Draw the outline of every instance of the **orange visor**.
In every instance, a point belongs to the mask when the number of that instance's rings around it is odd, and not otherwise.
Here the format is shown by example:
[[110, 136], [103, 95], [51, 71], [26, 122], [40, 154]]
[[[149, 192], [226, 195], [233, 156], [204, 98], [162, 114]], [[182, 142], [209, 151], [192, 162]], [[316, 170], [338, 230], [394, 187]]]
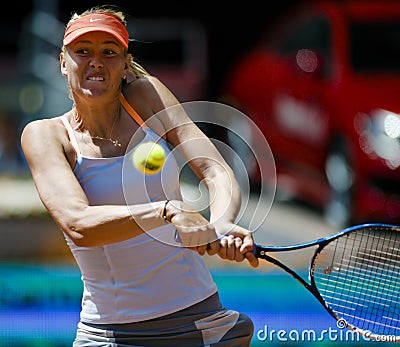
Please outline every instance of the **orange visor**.
[[65, 31], [63, 42], [64, 45], [68, 45], [82, 35], [90, 32], [99, 31], [108, 33], [114, 36], [122, 46], [128, 49], [129, 35], [124, 24], [116, 18], [114, 16], [103, 13], [92, 13], [79, 18], [70, 23], [67, 27]]

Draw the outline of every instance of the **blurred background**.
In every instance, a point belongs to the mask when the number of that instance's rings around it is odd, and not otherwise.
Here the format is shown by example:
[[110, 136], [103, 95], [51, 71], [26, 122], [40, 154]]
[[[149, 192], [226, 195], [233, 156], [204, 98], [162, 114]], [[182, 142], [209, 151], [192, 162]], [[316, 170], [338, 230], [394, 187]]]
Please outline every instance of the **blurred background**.
[[[400, 10], [397, 2], [378, 1], [376, 5], [341, 7], [350, 1], [296, 1], [282, 0], [265, 3], [250, 1], [236, 5], [230, 2], [196, 2], [183, 5], [179, 2], [129, 2], [120, 0], [111, 2], [127, 14], [128, 30], [134, 39], [129, 48], [137, 60], [169, 86], [181, 101], [205, 100], [226, 103], [245, 113], [261, 130], [270, 144], [276, 163], [278, 189], [272, 208], [258, 209], [268, 217], [254, 235], [257, 242], [281, 245], [302, 242], [325, 236], [354, 223], [371, 222], [400, 223], [399, 195], [400, 109], [398, 98], [400, 90]], [[110, 3], [106, 1], [37, 0], [10, 4], [11, 11], [4, 12], [0, 27], [0, 218], [0, 346], [71, 346], [79, 316], [81, 289], [80, 275], [60, 232], [44, 210], [37, 194], [19, 144], [20, 131], [31, 120], [59, 115], [71, 108], [64, 77], [60, 75], [58, 58], [65, 26], [73, 12], [80, 13], [93, 6]], [[316, 300], [291, 278], [266, 264], [255, 270], [244, 264], [232, 264], [206, 256], [207, 262], [219, 287], [224, 305], [248, 313], [255, 322], [254, 346], [271, 345], [329, 345], [335, 341], [326, 337], [318, 339], [319, 333], [328, 327], [341, 331]], [[248, 125], [236, 124], [245, 135], [239, 139], [228, 130], [207, 125], [203, 128], [211, 137], [221, 139], [233, 147], [247, 167], [253, 197], [260, 193], [262, 165], [254, 160], [248, 147], [257, 146], [257, 137]], [[281, 341], [270, 330], [301, 331], [313, 328], [316, 334], [305, 340]], [[294, 252], [281, 256], [307, 276], [308, 257]], [[354, 337], [342, 334], [335, 339], [352, 345]], [[238, 302], [238, 292], [246, 298]]]

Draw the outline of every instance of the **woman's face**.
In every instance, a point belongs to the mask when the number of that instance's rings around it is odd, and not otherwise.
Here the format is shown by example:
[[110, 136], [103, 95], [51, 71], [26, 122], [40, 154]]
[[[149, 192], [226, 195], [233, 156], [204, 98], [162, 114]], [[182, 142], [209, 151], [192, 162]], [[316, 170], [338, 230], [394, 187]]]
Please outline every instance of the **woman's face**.
[[60, 54], [61, 70], [63, 75], [67, 76], [70, 89], [73, 95], [99, 96], [110, 93], [116, 94], [120, 91], [121, 80], [128, 72], [129, 58], [121, 44], [110, 34], [102, 32], [90, 32], [79, 37], [67, 46], [66, 50]]

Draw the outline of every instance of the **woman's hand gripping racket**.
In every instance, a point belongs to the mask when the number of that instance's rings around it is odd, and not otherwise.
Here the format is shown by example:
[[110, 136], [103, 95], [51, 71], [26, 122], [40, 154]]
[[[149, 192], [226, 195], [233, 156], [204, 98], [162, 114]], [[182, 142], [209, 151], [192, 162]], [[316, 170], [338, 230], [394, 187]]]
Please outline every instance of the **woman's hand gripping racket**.
[[[258, 258], [266, 260], [276, 265], [291, 275], [313, 294], [325, 308], [338, 322], [338, 326], [346, 327], [374, 340], [400, 341], [400, 226], [384, 224], [364, 224], [348, 228], [330, 236], [306, 243], [288, 246], [279, 246], [271, 247], [256, 245], [253, 252]], [[309, 283], [291, 269], [266, 253], [288, 251], [301, 249], [311, 246], [318, 246], [313, 255], [309, 269]]]

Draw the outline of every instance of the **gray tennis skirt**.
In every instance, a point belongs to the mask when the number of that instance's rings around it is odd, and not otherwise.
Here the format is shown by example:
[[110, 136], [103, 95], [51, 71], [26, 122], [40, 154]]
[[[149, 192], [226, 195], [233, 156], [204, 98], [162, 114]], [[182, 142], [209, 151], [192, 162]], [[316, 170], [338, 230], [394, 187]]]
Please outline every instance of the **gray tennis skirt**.
[[147, 321], [124, 324], [101, 325], [79, 322], [75, 341], [72, 347], [123, 347], [127, 346], [144, 347], [206, 347], [210, 346], [221, 347], [249, 347], [253, 335], [254, 325], [250, 318], [244, 314], [223, 308], [220, 302], [218, 292], [207, 299], [190, 307], [171, 314]]

